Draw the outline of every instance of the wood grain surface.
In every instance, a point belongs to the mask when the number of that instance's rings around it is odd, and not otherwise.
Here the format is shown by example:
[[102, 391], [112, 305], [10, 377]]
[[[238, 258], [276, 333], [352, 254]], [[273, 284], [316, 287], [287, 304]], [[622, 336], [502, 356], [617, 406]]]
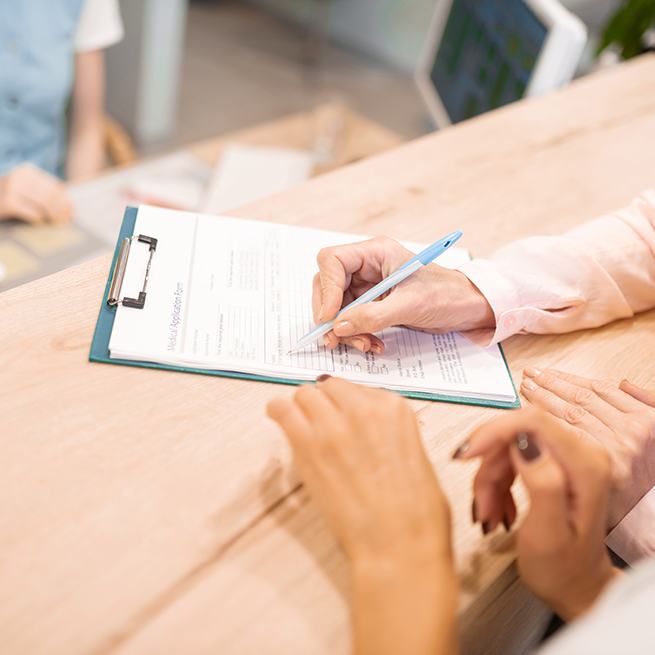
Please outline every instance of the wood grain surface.
[[[4, 466], [0, 502], [0, 644], [6, 653], [346, 653], [349, 647], [347, 563], [294, 473], [287, 445], [264, 413], [266, 401], [293, 391], [278, 385], [88, 363], [88, 351], [109, 266], [109, 258], [101, 258], [0, 295], [0, 450]], [[506, 241], [535, 233], [555, 233], [627, 203], [638, 192], [655, 184], [655, 57], [649, 56], [582, 80], [554, 95], [519, 103], [319, 177], [296, 190], [244, 207], [233, 215], [424, 241], [455, 227], [465, 231], [465, 246], [482, 256]], [[497, 532], [486, 539], [469, 523], [473, 467], [450, 461], [449, 454], [474, 426], [496, 414], [496, 410], [413, 401], [429, 452], [453, 506], [455, 546], [461, 582], [461, 619], [465, 653], [519, 653], [539, 634], [546, 612], [515, 580], [512, 536]], [[556, 366], [585, 375], [631, 377], [637, 384], [646, 382], [645, 361], [655, 358], [655, 311], [593, 331], [560, 336], [516, 336], [504, 344], [515, 381], [525, 365]], [[222, 147], [220, 143], [202, 149], [210, 159]]]

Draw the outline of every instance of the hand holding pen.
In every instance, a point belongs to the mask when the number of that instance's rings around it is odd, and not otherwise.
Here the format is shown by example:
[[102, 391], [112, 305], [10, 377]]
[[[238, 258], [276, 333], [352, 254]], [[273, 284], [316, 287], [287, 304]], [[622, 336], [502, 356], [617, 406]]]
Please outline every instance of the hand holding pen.
[[495, 320], [492, 310], [484, 297], [465, 275], [457, 271], [444, 268], [435, 263], [420, 266], [412, 275], [386, 293], [381, 299], [356, 306], [340, 314], [341, 310], [416, 256], [394, 239], [379, 237], [367, 241], [322, 249], [317, 256], [319, 270], [313, 281], [313, 311], [315, 323], [320, 324], [338, 317], [332, 330], [322, 337], [329, 348], [335, 348], [340, 341], [363, 351], [383, 352], [385, 344], [374, 333], [392, 326], [401, 325], [429, 332], [446, 332], [452, 330], [463, 330], [494, 326]]

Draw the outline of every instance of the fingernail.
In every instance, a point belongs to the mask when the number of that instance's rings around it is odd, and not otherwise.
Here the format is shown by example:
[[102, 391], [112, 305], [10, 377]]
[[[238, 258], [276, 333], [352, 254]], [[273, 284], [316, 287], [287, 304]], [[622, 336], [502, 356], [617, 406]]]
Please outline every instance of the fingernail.
[[487, 535], [490, 531], [490, 524], [488, 521], [484, 521], [481, 526], [481, 528], [483, 535]]
[[473, 499], [471, 509], [471, 515], [473, 524], [477, 523], [478, 518], [477, 515], [477, 509], [475, 499]]
[[530, 462], [538, 458], [541, 454], [539, 447], [533, 435], [528, 432], [519, 432], [515, 438], [515, 443], [521, 456], [525, 461]]
[[371, 345], [371, 349], [374, 353], [379, 354], [381, 354], [383, 351], [383, 347], [379, 344], [375, 343]]
[[531, 378], [538, 377], [543, 372], [539, 369], [534, 367], [526, 367], [524, 370], [524, 375], [529, 377]]
[[532, 380], [528, 378], [524, 378], [522, 382], [522, 387], [528, 390], [529, 391], [535, 391], [537, 388], [537, 384]]
[[[330, 342], [328, 337], [326, 336], [324, 336], [323, 339], [324, 346], [328, 347]], [[319, 321], [320, 323], [320, 318]]]
[[357, 338], [352, 340], [352, 344], [359, 350], [364, 352], [368, 349], [368, 345], [366, 341], [362, 339]]
[[335, 333], [339, 336], [349, 336], [353, 332], [353, 328], [352, 324], [348, 321], [343, 321], [336, 323], [333, 329]]
[[316, 378], [316, 382], [324, 382], [332, 377], [328, 374], [321, 374]]
[[504, 527], [507, 532], [510, 532], [511, 527], [511, 523], [507, 514], [504, 514], [503, 519], [503, 523]]
[[470, 442], [465, 440], [453, 453], [451, 458], [455, 460], [460, 458], [466, 453], [470, 450]]

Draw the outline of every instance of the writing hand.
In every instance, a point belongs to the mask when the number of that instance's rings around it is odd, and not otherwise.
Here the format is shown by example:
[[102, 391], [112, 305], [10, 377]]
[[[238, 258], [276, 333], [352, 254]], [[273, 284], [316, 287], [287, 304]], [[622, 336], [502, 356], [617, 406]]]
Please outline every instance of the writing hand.
[[[401, 325], [430, 332], [445, 332], [456, 329], [463, 330], [495, 326], [495, 320], [492, 310], [484, 297], [463, 273], [432, 264], [423, 267], [379, 300], [356, 307], [340, 316], [333, 330], [325, 336], [325, 345], [334, 349], [340, 341], [363, 351], [383, 352], [384, 344], [373, 334], [391, 326]], [[363, 242], [322, 249], [317, 258], [319, 270], [313, 281], [313, 310], [315, 323], [320, 323], [335, 317], [339, 310], [396, 270], [415, 255], [391, 238], [380, 237]]]

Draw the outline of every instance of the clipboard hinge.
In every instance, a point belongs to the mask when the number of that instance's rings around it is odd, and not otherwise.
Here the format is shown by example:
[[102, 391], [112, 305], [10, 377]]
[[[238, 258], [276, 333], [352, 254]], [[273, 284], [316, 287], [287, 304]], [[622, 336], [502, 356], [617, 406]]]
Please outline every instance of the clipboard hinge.
[[[136, 237], [128, 238], [124, 238], [122, 242], [116, 264], [112, 274], [109, 295], [106, 303], [112, 306], [116, 306], [120, 304], [126, 307], [141, 309], [145, 306], [146, 296], [146, 291], [149, 278], [152, 259], [157, 246], [157, 239], [144, 235], [139, 235]], [[121, 290], [125, 274], [132, 241], [136, 240], [139, 242], [147, 244], [149, 248], [149, 256], [147, 264], [142, 288], [137, 298], [120, 297]]]

